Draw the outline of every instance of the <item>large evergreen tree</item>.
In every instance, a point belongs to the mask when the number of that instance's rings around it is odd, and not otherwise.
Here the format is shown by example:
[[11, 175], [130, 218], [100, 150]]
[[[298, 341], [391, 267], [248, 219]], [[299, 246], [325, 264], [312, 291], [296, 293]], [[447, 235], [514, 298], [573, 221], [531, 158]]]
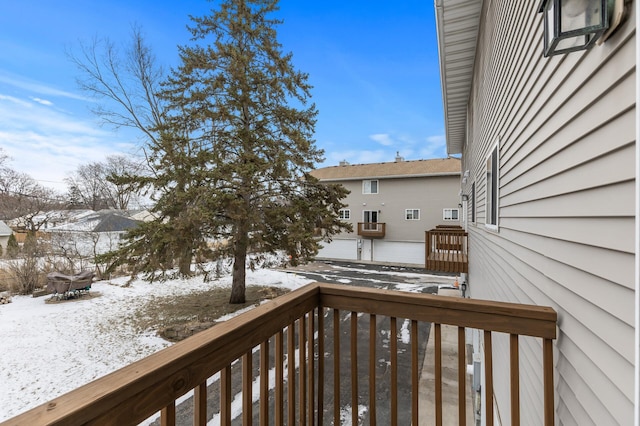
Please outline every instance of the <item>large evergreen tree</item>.
[[192, 160], [189, 186], [202, 190], [198, 198], [190, 197], [195, 206], [194, 218], [201, 220], [207, 234], [226, 244], [217, 244], [217, 254], [233, 256], [233, 282], [230, 303], [245, 302], [245, 270], [252, 265], [247, 256], [249, 252], [263, 253], [285, 250], [293, 263], [309, 259], [317, 253], [318, 240], [313, 236], [319, 228], [327, 239], [347, 226], [338, 219], [338, 210], [345, 206], [340, 202], [347, 192], [342, 186], [321, 184], [309, 174], [315, 163], [322, 161], [322, 151], [314, 146], [313, 135], [317, 112], [315, 106], [309, 103], [311, 86], [307, 83], [307, 75], [294, 69], [291, 54], [284, 54], [277, 40], [275, 27], [282, 22], [268, 17], [277, 10], [277, 0], [225, 0], [208, 16], [192, 18], [194, 25], [191, 30], [195, 44], [180, 48], [181, 65], [172, 72], [162, 96], [171, 107], [165, 123], [168, 135], [175, 127], [188, 128], [189, 140], [171, 138], [165, 151], [167, 155], [175, 147], [190, 146]]

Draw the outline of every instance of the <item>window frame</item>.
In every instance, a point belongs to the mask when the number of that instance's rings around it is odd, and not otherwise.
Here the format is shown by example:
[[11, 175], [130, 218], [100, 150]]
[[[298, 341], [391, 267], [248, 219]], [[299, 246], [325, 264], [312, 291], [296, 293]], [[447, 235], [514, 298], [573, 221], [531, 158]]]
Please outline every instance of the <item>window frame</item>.
[[[362, 193], [366, 195], [372, 195], [379, 194], [380, 190], [379, 180], [377, 179], [367, 179], [362, 181]], [[371, 191], [371, 187], [373, 182], [375, 182], [376, 191], [374, 192]], [[367, 190], [367, 183], [369, 183], [368, 187], [369, 191], [368, 193]]]
[[499, 231], [499, 162], [500, 158], [499, 153], [499, 142], [497, 142], [489, 152], [486, 158], [485, 179], [485, 227], [490, 230], [495, 231]]
[[351, 219], [351, 215], [350, 214], [351, 210], [347, 208], [343, 208], [345, 209], [340, 209], [338, 213], [338, 218], [341, 220], [349, 220]]
[[476, 183], [475, 180], [472, 184], [471, 189], [471, 193], [469, 198], [471, 214], [471, 223], [475, 224], [477, 219], [476, 210]]
[[[415, 221], [419, 221], [420, 219], [420, 209], [415, 208], [411, 208], [409, 209], [405, 209], [405, 220]], [[417, 217], [414, 217], [414, 213], [417, 213]], [[410, 211], [411, 213], [411, 217], [409, 217], [410, 215]]]
[[[443, 211], [443, 221], [456, 221], [460, 222], [460, 209], [458, 208], [444, 208]], [[451, 213], [453, 213], [453, 211], [456, 211], [457, 218], [453, 219], [451, 216], [451, 218], [447, 218], [447, 211]], [[453, 216], [453, 214], [450, 215]]]

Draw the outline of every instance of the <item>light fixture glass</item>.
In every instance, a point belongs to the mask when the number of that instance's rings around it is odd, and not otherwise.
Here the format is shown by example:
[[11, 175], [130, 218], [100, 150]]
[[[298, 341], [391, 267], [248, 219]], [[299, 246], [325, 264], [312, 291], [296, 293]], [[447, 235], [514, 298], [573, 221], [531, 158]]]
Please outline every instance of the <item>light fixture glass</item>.
[[538, 13], [544, 13], [544, 57], [591, 48], [609, 26], [610, 6], [613, 2], [609, 0], [541, 0]]

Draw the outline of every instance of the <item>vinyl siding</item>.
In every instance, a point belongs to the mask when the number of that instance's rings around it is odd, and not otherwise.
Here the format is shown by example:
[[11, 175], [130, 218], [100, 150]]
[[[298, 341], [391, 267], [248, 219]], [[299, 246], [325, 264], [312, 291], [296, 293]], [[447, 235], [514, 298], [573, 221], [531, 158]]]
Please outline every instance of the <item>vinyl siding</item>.
[[[429, 230], [440, 224], [460, 224], [460, 221], [443, 221], [443, 208], [458, 208], [460, 184], [460, 175], [442, 176], [387, 178], [369, 178], [378, 180], [378, 194], [363, 194], [362, 185], [363, 179], [336, 181], [351, 192], [343, 201], [351, 211], [351, 218], [347, 221], [353, 225], [353, 232], [340, 234], [337, 238], [357, 238], [357, 223], [363, 221], [363, 211], [378, 210], [378, 222], [386, 223], [386, 230], [385, 241], [409, 242], [425, 242], [425, 231]], [[420, 220], [405, 220], [405, 209], [420, 209]], [[422, 256], [420, 263], [425, 263]]]
[[[634, 333], [635, 73], [635, 19], [633, 11], [625, 23], [606, 43], [591, 50], [548, 58], [542, 56], [542, 15], [537, 13], [537, 1], [484, 0], [474, 75], [468, 110], [468, 133], [464, 148], [462, 170], [470, 170], [470, 177], [462, 190], [468, 195], [475, 181], [476, 223], [470, 225], [469, 287], [472, 297], [552, 306], [559, 314], [559, 335], [555, 345], [556, 375], [556, 411], [558, 424], [575, 425], [633, 424]], [[542, 351], [539, 342], [521, 338], [521, 424], [541, 424], [542, 384], [539, 375]], [[497, 232], [485, 228], [485, 171], [487, 155], [499, 142], [499, 227]], [[509, 419], [509, 369], [494, 369], [496, 399], [503, 422]], [[494, 337], [494, 365], [508, 365], [508, 338]]]

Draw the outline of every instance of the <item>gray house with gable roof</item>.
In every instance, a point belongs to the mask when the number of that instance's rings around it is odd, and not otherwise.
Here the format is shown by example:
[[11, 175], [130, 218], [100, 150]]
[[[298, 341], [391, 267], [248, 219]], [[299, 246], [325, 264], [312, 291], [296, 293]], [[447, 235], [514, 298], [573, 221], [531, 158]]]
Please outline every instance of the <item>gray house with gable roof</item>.
[[317, 257], [321, 258], [418, 265], [423, 266], [425, 261], [425, 232], [439, 225], [460, 225], [459, 193], [460, 187], [460, 159], [453, 158], [405, 161], [399, 157], [393, 162], [351, 165], [344, 162], [337, 166], [316, 169], [311, 173], [322, 182], [341, 183], [351, 192], [344, 201], [347, 207], [340, 212], [341, 219], [352, 224], [353, 232], [336, 235], [331, 243], [325, 243]]

